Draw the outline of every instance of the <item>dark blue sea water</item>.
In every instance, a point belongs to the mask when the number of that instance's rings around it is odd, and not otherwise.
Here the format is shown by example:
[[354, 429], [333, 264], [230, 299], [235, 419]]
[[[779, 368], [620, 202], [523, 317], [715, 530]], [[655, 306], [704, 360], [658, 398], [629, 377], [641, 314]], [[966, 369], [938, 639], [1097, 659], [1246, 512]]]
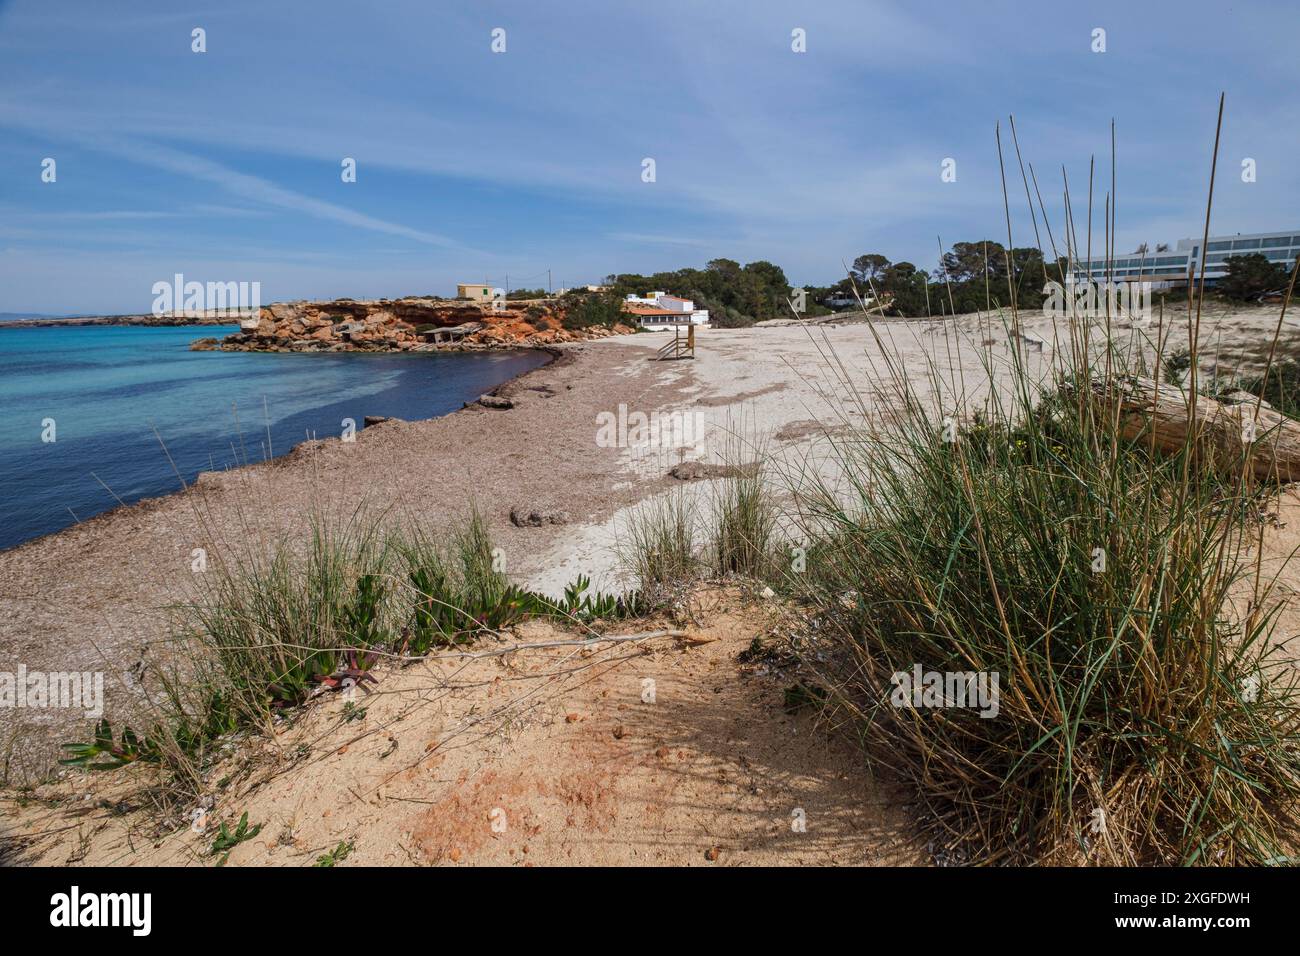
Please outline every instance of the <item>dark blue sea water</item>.
[[[354, 419], [359, 430], [367, 414], [420, 420], [448, 413], [492, 387], [546, 362], [542, 353], [303, 354], [191, 352], [188, 345], [197, 338], [227, 334], [236, 328], [53, 327], [17, 329], [0, 327], [0, 549], [67, 526], [118, 505], [115, 495], [128, 503], [181, 488], [167, 454], [188, 483], [199, 473], [265, 458], [269, 423], [271, 455], [281, 455], [308, 437], [338, 437], [345, 417]], [[43, 441], [46, 419], [54, 420], [54, 442]]]

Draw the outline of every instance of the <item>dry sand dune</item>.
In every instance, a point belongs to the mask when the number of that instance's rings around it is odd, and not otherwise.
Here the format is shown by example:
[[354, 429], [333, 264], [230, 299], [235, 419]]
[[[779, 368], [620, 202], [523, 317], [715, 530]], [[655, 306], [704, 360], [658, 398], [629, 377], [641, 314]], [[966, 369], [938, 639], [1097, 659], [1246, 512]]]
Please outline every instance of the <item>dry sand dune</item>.
[[[352, 843], [348, 862], [365, 865], [489, 864], [494, 865], [856, 865], [917, 863], [926, 858], [909, 829], [904, 795], [871, 776], [853, 745], [782, 709], [782, 690], [794, 675], [763, 660], [741, 665], [736, 656], [782, 621], [776, 607], [732, 592], [708, 591], [693, 599], [689, 643], [668, 637], [593, 647], [542, 647], [479, 660], [441, 659], [400, 669], [383, 667], [376, 692], [355, 697], [365, 716], [348, 721], [341, 698], [319, 701], [299, 723], [213, 767], [215, 802], [205, 818], [184, 805], [161, 813], [135, 792], [129, 775], [74, 780], [40, 788], [24, 801], [6, 800], [11, 858], [43, 865], [213, 865], [212, 838], [222, 821], [232, 828], [243, 813], [263, 830], [231, 852], [229, 865], [304, 866], [342, 843]], [[521, 629], [520, 642], [533, 645], [579, 637], [537, 622]]]

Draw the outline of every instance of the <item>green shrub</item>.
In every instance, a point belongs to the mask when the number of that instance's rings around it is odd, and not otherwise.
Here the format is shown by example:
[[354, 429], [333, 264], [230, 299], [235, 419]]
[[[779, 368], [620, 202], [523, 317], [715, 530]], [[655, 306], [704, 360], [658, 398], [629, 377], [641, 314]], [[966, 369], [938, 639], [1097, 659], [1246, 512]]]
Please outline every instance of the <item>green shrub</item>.
[[580, 330], [597, 326], [611, 327], [620, 322], [626, 322], [628, 317], [623, 310], [623, 301], [618, 295], [597, 293], [572, 293], [564, 296], [557, 305], [563, 316], [561, 320], [562, 327], [572, 330]]
[[1244, 377], [1239, 383], [1241, 388], [1262, 398], [1280, 412], [1292, 418], [1300, 418], [1300, 364], [1292, 357], [1277, 363], [1268, 371], [1267, 376], [1261, 375]]
[[1270, 262], [1267, 257], [1259, 252], [1228, 256], [1224, 262], [1225, 273], [1213, 289], [1217, 294], [1229, 300], [1246, 301], [1257, 298], [1266, 293], [1281, 292], [1287, 288], [1290, 271], [1288, 267]]

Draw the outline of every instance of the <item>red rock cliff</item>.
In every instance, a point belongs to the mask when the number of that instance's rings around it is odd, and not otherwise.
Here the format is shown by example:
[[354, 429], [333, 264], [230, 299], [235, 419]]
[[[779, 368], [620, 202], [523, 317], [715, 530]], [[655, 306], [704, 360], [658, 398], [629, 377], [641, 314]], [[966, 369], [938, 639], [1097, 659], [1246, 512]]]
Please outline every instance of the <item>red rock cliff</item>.
[[538, 346], [633, 331], [628, 327], [573, 329], [563, 328], [564, 311], [552, 300], [510, 301], [503, 309], [494, 309], [491, 303], [420, 298], [365, 301], [343, 299], [330, 302], [280, 302], [262, 308], [255, 325], [246, 319], [240, 331], [221, 340], [207, 339], [194, 343], [193, 348], [235, 351], [401, 351], [464, 350]]

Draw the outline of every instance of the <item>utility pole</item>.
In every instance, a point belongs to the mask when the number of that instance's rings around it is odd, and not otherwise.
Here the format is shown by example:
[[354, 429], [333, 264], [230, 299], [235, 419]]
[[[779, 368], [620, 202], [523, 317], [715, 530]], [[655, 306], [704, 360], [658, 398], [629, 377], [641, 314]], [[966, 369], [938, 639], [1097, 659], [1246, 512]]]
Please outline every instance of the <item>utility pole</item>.
[[551, 273], [551, 269], [548, 269], [548, 296], [553, 293], [553, 287]]
[[509, 283], [508, 272], [505, 275], [505, 288], [506, 296], [508, 297], [510, 289]]

